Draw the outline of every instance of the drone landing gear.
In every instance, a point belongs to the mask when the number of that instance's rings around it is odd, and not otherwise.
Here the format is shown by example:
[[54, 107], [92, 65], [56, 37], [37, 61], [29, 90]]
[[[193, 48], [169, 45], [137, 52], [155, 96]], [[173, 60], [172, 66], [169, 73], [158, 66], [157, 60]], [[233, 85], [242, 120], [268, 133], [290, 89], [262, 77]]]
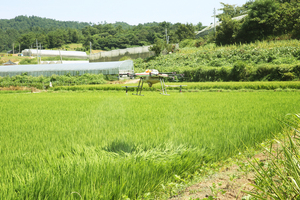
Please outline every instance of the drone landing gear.
[[164, 79], [162, 78], [160, 78], [160, 81], [162, 89], [162, 93], [159, 93], [163, 95], [170, 95], [168, 94], [167, 94], [166, 87], [164, 81]]
[[143, 96], [145, 95], [141, 95], [141, 92], [143, 87], [143, 83], [142, 79], [144, 78], [140, 78], [139, 83], [137, 87], [137, 93], [136, 94], [132, 93], [134, 95]]

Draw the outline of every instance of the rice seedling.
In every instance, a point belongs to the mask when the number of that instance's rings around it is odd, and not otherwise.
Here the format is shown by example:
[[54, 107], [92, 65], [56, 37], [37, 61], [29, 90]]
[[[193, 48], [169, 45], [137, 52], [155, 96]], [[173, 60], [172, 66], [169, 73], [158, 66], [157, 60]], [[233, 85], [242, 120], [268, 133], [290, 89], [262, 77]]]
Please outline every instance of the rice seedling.
[[[279, 91], [285, 89], [291, 89], [300, 90], [300, 81], [293, 81], [277, 82], [273, 82], [187, 82], [183, 83], [179, 82], [178, 83], [174, 82], [170, 83], [170, 85], [181, 85], [183, 84], [188, 86], [183, 87], [181, 91], [198, 90], [207, 90], [216, 89], [217, 91], [224, 90], [243, 90], [241, 89], [250, 90], [275, 90]], [[124, 84], [105, 84], [101, 85], [89, 85], [67, 86], [58, 86], [53, 88], [54, 91], [65, 90], [69, 90], [73, 91], [82, 90], [121, 90], [125, 91], [126, 89]], [[157, 84], [150, 88], [146, 86], [142, 89], [148, 91], [156, 91], [161, 89], [161, 85]], [[179, 91], [178, 88], [169, 87], [168, 90]], [[135, 88], [126, 88], [130, 91], [135, 91]]]
[[0, 94], [0, 199], [121, 199], [128, 198], [133, 199], [154, 198], [165, 194], [170, 196], [170, 190], [164, 190], [164, 186], [171, 182], [175, 183], [196, 173], [201, 173], [200, 168], [206, 163], [212, 163], [239, 153], [237, 149], [243, 150], [244, 145], [253, 146], [269, 138], [273, 138], [273, 133], [277, 133], [283, 129], [271, 115], [275, 117], [287, 112], [294, 112], [299, 109], [300, 92], [253, 92], [219, 93], [215, 92], [183, 93], [175, 93], [170, 96], [164, 96], [151, 92], [145, 92], [145, 98], [126, 94], [117, 92], [78, 92], [56, 93], [16, 93]]

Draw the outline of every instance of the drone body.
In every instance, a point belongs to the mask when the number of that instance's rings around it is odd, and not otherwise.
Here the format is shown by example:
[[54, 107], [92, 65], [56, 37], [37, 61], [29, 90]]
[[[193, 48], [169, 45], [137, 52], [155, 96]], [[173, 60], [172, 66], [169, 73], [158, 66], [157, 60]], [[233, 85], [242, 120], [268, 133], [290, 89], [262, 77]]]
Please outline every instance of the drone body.
[[[152, 87], [152, 85], [159, 82], [161, 83], [162, 91], [163, 92], [159, 94], [166, 95], [170, 95], [168, 94], [167, 94], [166, 87], [169, 87], [165, 85], [164, 78], [170, 77], [169, 76], [169, 74], [174, 76], [177, 73], [159, 73], [158, 70], [152, 69], [151, 70], [147, 69], [145, 72], [139, 73], [134, 73], [136, 74], [132, 75], [140, 78], [138, 86], [123, 86], [126, 87], [126, 94], [127, 92], [127, 87], [137, 87], [137, 93], [135, 94], [133, 92], [133, 95], [137, 95], [143, 96], [141, 93], [143, 87], [143, 83], [147, 83], [149, 87]], [[173, 86], [174, 87], [180, 87], [180, 92], [183, 85], [179, 85], [181, 86]]]

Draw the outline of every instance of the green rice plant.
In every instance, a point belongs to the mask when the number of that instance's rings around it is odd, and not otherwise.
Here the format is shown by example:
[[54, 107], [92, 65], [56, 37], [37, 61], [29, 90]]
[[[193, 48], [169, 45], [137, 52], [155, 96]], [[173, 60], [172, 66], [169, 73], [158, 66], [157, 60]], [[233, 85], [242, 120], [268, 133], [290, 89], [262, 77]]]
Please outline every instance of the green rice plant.
[[[176, 82], [166, 83], [168, 85], [187, 85], [182, 87], [182, 91], [197, 90], [211, 90], [209, 89], [226, 90], [272, 90], [279, 91], [283, 89], [293, 89], [300, 90], [300, 81], [291, 81], [281, 82], [276, 82], [187, 82], [181, 83]], [[123, 86], [131, 86], [134, 84], [103, 84], [101, 85], [88, 85], [66, 86], [57, 86], [53, 88], [54, 91], [65, 90], [77, 91], [78, 90], [119, 90], [126, 91], [126, 87]], [[154, 84], [151, 88], [147, 86], [143, 87], [143, 91], [160, 91], [161, 87], [160, 84]], [[167, 90], [170, 91], [179, 91], [179, 86], [178, 88], [172, 87], [168, 87]], [[136, 88], [127, 88], [128, 91], [132, 91], [136, 90]]]
[[271, 148], [265, 148], [265, 152], [270, 159], [264, 163], [255, 160], [255, 162], [251, 162], [251, 164], [256, 173], [255, 184], [253, 184], [254, 190], [245, 192], [258, 199], [278, 199], [282, 200], [289, 199], [300, 199], [300, 171], [299, 167], [300, 161], [300, 143], [299, 139], [300, 131], [300, 117], [297, 113], [293, 115], [288, 115], [290, 118], [283, 121], [284, 125], [285, 124], [293, 130], [293, 135], [290, 134], [290, 131], [286, 131], [283, 139], [281, 138], [275, 140], [276, 144], [271, 144]]
[[[89, 92], [81, 91], [79, 92], [24, 93], [0, 94], [0, 199], [121, 199], [127, 197], [131, 199], [153, 199], [166, 195], [173, 194], [169, 187], [165, 190], [163, 186], [169, 186], [172, 182], [179, 185], [183, 180], [188, 179], [196, 173], [201, 174], [204, 167], [237, 154], [245, 148], [243, 144], [254, 147], [259, 143], [273, 137], [273, 133], [281, 132], [282, 128], [273, 117], [299, 109], [300, 92], [237, 92], [233, 93], [217, 92], [174, 93], [170, 96], [165, 96], [152, 92], [145, 92], [145, 96], [126, 95], [123, 91], [115, 91], [109, 92], [95, 91]], [[113, 85], [108, 87], [118, 87]]]

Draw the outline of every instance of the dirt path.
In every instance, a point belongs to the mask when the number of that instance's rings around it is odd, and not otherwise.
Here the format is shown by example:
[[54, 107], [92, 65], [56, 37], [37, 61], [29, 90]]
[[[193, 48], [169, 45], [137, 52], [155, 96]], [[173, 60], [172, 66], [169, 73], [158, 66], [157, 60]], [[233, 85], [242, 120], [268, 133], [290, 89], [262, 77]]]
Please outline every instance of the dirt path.
[[136, 79], [132, 80], [124, 82], [124, 84], [138, 83], [140, 79]]
[[[249, 191], [254, 188], [250, 184], [254, 183], [255, 174], [249, 164], [246, 160], [237, 161], [230, 166], [223, 167], [219, 172], [213, 175], [207, 177], [202, 181], [185, 189], [180, 195], [168, 199], [171, 200], [196, 200], [209, 199], [228, 200], [232, 200], [241, 199], [248, 195], [242, 190]], [[261, 162], [264, 162], [268, 159], [264, 153], [259, 153], [253, 157], [257, 159]]]

